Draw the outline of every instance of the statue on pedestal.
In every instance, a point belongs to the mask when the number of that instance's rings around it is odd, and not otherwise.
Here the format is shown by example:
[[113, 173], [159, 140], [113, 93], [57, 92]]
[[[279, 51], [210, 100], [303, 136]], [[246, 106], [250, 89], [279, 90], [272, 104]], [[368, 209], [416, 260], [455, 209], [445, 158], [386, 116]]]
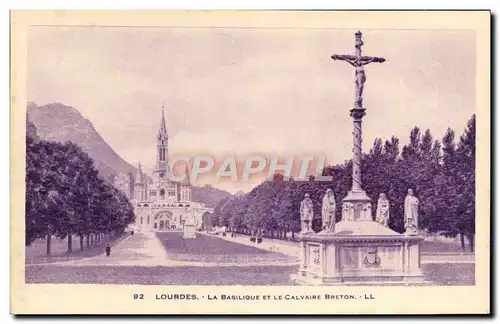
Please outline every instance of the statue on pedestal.
[[405, 233], [408, 235], [418, 235], [418, 210], [419, 200], [414, 196], [412, 188], [411, 190], [410, 188], [404, 202], [404, 215]]
[[322, 232], [334, 232], [335, 224], [335, 212], [336, 208], [335, 197], [332, 189], [327, 189], [326, 193], [323, 198], [322, 209]]
[[187, 214], [186, 220], [185, 221], [183, 225], [183, 238], [195, 238], [196, 236], [195, 231], [196, 233], [195, 224], [194, 211], [192, 208], [188, 207], [185, 210]]
[[386, 227], [388, 227], [388, 225], [390, 217], [390, 209], [389, 202], [385, 194], [381, 193], [378, 200], [377, 204], [376, 217], [376, 222], [377, 222]]
[[300, 207], [301, 221], [301, 233], [308, 233], [312, 231], [311, 224], [313, 217], [314, 214], [313, 209], [313, 203], [311, 199], [310, 198], [308, 193], [306, 193], [304, 199], [301, 203]]

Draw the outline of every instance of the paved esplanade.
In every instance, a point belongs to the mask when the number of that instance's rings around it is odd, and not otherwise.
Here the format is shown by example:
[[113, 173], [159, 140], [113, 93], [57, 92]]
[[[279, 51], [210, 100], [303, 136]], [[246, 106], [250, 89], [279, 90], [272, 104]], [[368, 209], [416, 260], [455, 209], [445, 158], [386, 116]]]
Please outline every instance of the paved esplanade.
[[[273, 265], [279, 266], [282, 265], [292, 265], [297, 263], [297, 261], [280, 261], [237, 263], [185, 261], [172, 260], [168, 258], [168, 247], [166, 252], [161, 242], [154, 232], [139, 232], [129, 236], [112, 248], [111, 254], [109, 257], [104, 254], [87, 259], [57, 263], [61, 265], [82, 266], [92, 265], [99, 266], [142, 266], [146, 267], [165, 266], [171, 267], [180, 266], [232, 266]], [[232, 242], [235, 244], [241, 244], [241, 242]]]
[[[111, 249], [111, 255], [108, 257], [104, 254], [98, 256], [80, 260], [56, 263], [54, 265], [83, 266], [93, 265], [96, 266], [144, 266], [148, 267], [163, 266], [175, 267], [176, 266], [240, 266], [263, 265], [277, 265], [275, 266], [296, 264], [298, 262], [265, 262], [241, 264], [230, 263], [232, 264], [197, 262], [168, 260], [168, 255], [159, 239], [156, 236], [154, 232], [140, 232], [127, 237]], [[272, 239], [264, 239], [263, 243], [259, 244], [253, 243], [249, 241], [249, 237], [245, 235], [240, 235], [236, 238], [226, 237], [217, 237], [218, 239], [225, 240], [238, 244], [248, 245], [265, 250], [283, 253], [290, 256], [297, 257], [300, 251], [297, 243], [293, 242], [284, 242], [280, 240]], [[429, 255], [424, 257], [423, 263], [473, 263], [475, 258], [471, 255], [464, 255], [455, 254], [451, 255]]]
[[167, 254], [160, 241], [153, 232], [145, 232], [143, 233], [136, 233], [125, 238], [115, 246], [112, 249], [111, 254], [109, 257], [104, 254], [91, 258], [76, 261], [68, 262], [68, 264], [77, 265], [139, 265], [148, 266], [161, 265], [167, 262], [168, 260]]

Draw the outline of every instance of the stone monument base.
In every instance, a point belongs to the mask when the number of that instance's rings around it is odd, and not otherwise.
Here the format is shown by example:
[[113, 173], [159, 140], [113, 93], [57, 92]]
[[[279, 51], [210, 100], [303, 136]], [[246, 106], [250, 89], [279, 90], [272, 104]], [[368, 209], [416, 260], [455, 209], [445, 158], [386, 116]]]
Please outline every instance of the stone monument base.
[[290, 276], [295, 284], [304, 285], [426, 285], [432, 284], [425, 280], [420, 265], [420, 244], [424, 237], [417, 236], [409, 236], [397, 233], [373, 221], [343, 221], [336, 224], [334, 233], [309, 233], [301, 235], [301, 266], [297, 273]]
[[183, 238], [185, 239], [196, 238], [196, 232], [194, 224], [184, 224], [183, 229]]
[[349, 191], [347, 196], [342, 200], [342, 221], [355, 221], [359, 220], [364, 221], [368, 221], [373, 220], [372, 215], [371, 204], [371, 200], [362, 189], [357, 191]]

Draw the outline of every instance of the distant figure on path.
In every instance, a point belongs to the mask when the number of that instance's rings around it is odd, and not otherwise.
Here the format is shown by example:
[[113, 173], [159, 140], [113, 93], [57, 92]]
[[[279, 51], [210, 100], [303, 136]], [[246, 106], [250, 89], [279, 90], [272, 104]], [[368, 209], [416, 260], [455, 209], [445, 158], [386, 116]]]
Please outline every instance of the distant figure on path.
[[108, 243], [105, 249], [106, 253], [106, 254], [109, 258], [111, 252], [111, 248], [109, 244]]
[[390, 218], [390, 214], [389, 201], [384, 193], [381, 193], [378, 200], [377, 204], [376, 217], [376, 221], [382, 225], [386, 227], [388, 227], [389, 220]]
[[335, 212], [336, 208], [335, 197], [332, 189], [327, 189], [325, 196], [323, 197], [322, 212], [322, 232], [334, 232], [335, 224]]
[[414, 195], [412, 189], [409, 189], [404, 204], [404, 221], [406, 233], [408, 235], [418, 235], [418, 209], [419, 201]]
[[300, 207], [301, 223], [301, 233], [308, 233], [312, 231], [311, 228], [311, 222], [313, 218], [313, 203], [311, 199], [310, 198], [308, 193], [306, 193], [304, 199], [301, 203]]

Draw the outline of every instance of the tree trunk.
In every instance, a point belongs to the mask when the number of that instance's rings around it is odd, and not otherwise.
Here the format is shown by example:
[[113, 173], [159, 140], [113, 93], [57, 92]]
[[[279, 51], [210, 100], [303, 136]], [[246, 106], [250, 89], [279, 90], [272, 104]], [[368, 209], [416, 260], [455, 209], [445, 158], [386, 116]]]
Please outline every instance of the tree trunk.
[[462, 252], [465, 252], [465, 244], [464, 237], [464, 233], [460, 233], [460, 237]]
[[80, 251], [83, 251], [84, 249], [84, 236], [82, 235], [80, 235]]
[[470, 252], [473, 253], [474, 253], [474, 243], [475, 245], [474, 238], [475, 235], [474, 234], [470, 234], [468, 238], [469, 238], [469, 244]]
[[46, 255], [49, 256], [51, 255], [51, 234], [49, 234], [51, 233], [47, 234], [46, 245]]
[[70, 253], [72, 253], [72, 234], [68, 234], [68, 247], [67, 251], [68, 255]]
[[87, 234], [87, 239], [86, 237], [87, 244], [87, 248], [90, 248], [90, 234]]
[[94, 244], [94, 234], [90, 234], [90, 243], [92, 247]]

